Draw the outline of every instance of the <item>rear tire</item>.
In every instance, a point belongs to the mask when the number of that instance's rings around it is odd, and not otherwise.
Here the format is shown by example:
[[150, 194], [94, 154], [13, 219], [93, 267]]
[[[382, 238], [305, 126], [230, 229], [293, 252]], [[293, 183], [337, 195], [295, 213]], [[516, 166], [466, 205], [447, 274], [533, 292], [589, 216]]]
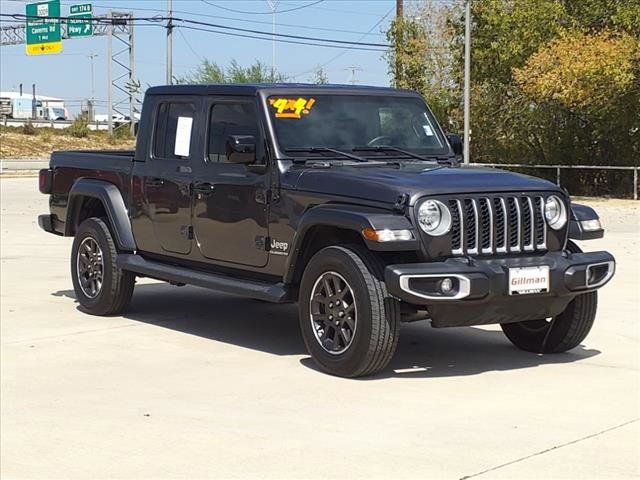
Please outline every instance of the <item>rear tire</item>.
[[[544, 319], [504, 324], [500, 326], [507, 337], [514, 345], [523, 350], [536, 353], [561, 353], [577, 347], [587, 336], [593, 325], [597, 310], [597, 291], [577, 295], [562, 313], [548, 321]], [[578, 253], [582, 250], [573, 242], [569, 242], [567, 248], [571, 253]]]
[[313, 256], [306, 267], [301, 281], [299, 302], [300, 324], [302, 335], [309, 353], [322, 370], [333, 375], [351, 377], [370, 375], [386, 367], [395, 352], [399, 336], [400, 312], [399, 302], [388, 295], [383, 279], [383, 264], [367, 250], [358, 245], [326, 247]]
[[118, 253], [111, 233], [105, 221], [99, 218], [92, 217], [81, 223], [76, 233], [72, 248], [71, 263], [72, 280], [76, 298], [85, 311], [94, 315], [109, 315], [121, 313], [129, 303], [133, 292], [135, 281], [135, 274], [119, 269], [116, 264]]

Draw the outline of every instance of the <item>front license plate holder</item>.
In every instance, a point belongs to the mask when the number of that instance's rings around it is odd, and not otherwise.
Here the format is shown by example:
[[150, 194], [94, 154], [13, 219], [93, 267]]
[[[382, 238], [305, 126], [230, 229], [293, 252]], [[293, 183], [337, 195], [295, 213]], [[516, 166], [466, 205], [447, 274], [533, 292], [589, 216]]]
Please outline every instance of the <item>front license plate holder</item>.
[[529, 267], [509, 268], [509, 282], [508, 287], [509, 295], [524, 295], [545, 293], [549, 292], [549, 266], [537, 266], [533, 267]]

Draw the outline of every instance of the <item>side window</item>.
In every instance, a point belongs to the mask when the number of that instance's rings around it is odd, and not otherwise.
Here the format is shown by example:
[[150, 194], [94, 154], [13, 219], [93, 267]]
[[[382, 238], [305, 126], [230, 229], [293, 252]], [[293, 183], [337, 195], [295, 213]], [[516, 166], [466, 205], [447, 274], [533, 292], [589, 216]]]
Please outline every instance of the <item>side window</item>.
[[226, 149], [226, 141], [229, 135], [250, 135], [255, 137], [257, 142], [259, 142], [259, 132], [256, 107], [254, 103], [244, 102], [236, 103], [222, 103], [214, 105], [210, 111], [210, 119], [208, 149], [208, 160], [214, 162], [227, 162]]
[[154, 134], [153, 149], [154, 158], [173, 159], [183, 159], [188, 158], [190, 154], [193, 122], [195, 108], [193, 104], [189, 103], [165, 103], [161, 103], [158, 108]]

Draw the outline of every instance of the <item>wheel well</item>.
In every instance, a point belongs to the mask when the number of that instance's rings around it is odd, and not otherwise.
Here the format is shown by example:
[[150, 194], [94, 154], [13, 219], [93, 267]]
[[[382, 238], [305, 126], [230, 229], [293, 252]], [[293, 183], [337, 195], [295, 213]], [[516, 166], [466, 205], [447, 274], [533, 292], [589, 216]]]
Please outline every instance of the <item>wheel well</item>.
[[75, 200], [74, 214], [71, 234], [75, 234], [79, 225], [85, 220], [92, 217], [107, 218], [107, 213], [101, 200], [90, 197], [82, 197]]
[[300, 255], [296, 262], [295, 268], [292, 279], [292, 283], [299, 284], [306, 266], [310, 259], [319, 251], [324, 248], [332, 245], [349, 244], [356, 244], [365, 245], [364, 241], [359, 233], [352, 230], [323, 225], [318, 225], [310, 228], [305, 235], [300, 250]]
[[[306, 233], [301, 246], [299, 256], [296, 260], [294, 271], [290, 282], [294, 285], [299, 285], [304, 271], [309, 260], [319, 251], [323, 248], [334, 245], [356, 244], [368, 249], [363, 238], [357, 231], [324, 225], [319, 225], [310, 228]], [[373, 251], [374, 255], [378, 256], [384, 265], [388, 265], [398, 263], [417, 263], [419, 260], [417, 252], [413, 251], [387, 252], [377, 251]]]

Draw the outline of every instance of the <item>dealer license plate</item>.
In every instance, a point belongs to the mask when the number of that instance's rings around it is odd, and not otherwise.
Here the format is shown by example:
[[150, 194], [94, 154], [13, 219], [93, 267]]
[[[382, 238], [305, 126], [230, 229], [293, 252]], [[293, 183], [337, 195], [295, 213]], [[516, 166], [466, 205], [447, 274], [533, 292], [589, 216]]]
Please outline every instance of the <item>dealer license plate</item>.
[[519, 295], [544, 293], [549, 291], [549, 266], [539, 266], [535, 267], [509, 268], [509, 295]]

